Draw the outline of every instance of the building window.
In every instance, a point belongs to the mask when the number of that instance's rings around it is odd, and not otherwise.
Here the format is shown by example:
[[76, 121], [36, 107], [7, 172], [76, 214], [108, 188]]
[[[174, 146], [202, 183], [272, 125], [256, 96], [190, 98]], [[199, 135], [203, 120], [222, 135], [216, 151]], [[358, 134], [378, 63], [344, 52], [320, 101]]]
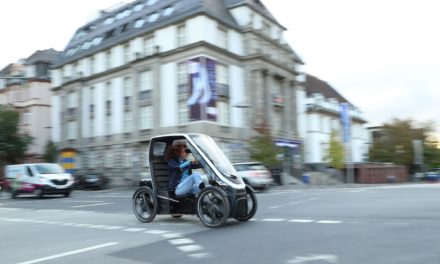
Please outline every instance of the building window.
[[139, 19], [135, 21], [134, 26], [136, 28], [140, 28], [144, 25], [145, 21], [145, 19]]
[[131, 133], [133, 128], [132, 126], [133, 122], [132, 117], [132, 111], [127, 111], [125, 112], [124, 113], [124, 133]]
[[224, 49], [227, 49], [227, 40], [228, 42], [227, 35], [227, 30], [223, 28], [218, 28], [218, 46]]
[[69, 121], [67, 124], [67, 139], [69, 140], [73, 140], [77, 138], [77, 125], [76, 121]]
[[221, 64], [217, 64], [216, 66], [217, 78], [217, 83], [222, 84], [229, 84], [229, 80], [228, 67], [225, 65]]
[[265, 35], [270, 36], [271, 36], [271, 27], [269, 23], [263, 21], [262, 26], [262, 31]]
[[95, 133], [95, 120], [92, 116], [92, 118], [90, 118], [90, 125], [89, 123], [90, 131], [90, 137], [94, 137]]
[[30, 124], [31, 122], [31, 112], [27, 111], [23, 113], [22, 116], [22, 123], [23, 125]]
[[140, 73], [140, 83], [139, 100], [143, 101], [146, 100], [150, 100], [152, 99], [153, 79], [153, 75], [152, 70], [148, 70]]
[[154, 38], [153, 36], [149, 36], [143, 39], [145, 40], [143, 42], [144, 46], [144, 55], [147, 56], [152, 55], [154, 52]]
[[152, 106], [146, 106], [140, 108], [140, 128], [141, 130], [154, 128], [153, 127], [153, 111]]
[[172, 14], [174, 10], [174, 7], [173, 6], [169, 6], [165, 8], [163, 12], [163, 16], [168, 16]]
[[106, 53], [105, 60], [106, 69], [109, 70], [107, 69], [111, 69], [112, 64], [111, 61], [112, 53], [109, 49]]
[[133, 97], [132, 90], [132, 85], [131, 78], [129, 77], [125, 77], [124, 80], [124, 105], [125, 107], [129, 107], [132, 103], [132, 95]]
[[95, 72], [95, 62], [94, 57], [91, 57], [90, 60], [90, 69], [89, 69], [90, 71], [90, 75], [93, 75]]
[[123, 155], [122, 160], [123, 158], [123, 162], [122, 166], [125, 167], [131, 167], [132, 165], [132, 155], [133, 153], [131, 148], [129, 147], [127, 147], [123, 149]]
[[179, 102], [178, 109], [179, 113], [178, 114], [179, 120], [179, 124], [184, 124], [188, 122], [189, 118], [189, 108], [187, 104], [186, 100], [180, 100]]
[[126, 44], [125, 46], [124, 44], [124, 63], [129, 63], [130, 61], [130, 44]]
[[156, 0], [147, 0], [147, 5], [149, 5], [149, 6], [154, 4], [158, 1]]
[[185, 25], [179, 25], [177, 28], [177, 46], [180, 47], [185, 45], [186, 43], [186, 29]]
[[110, 168], [114, 166], [113, 165], [112, 153], [111, 149], [106, 149], [108, 150], [105, 150], [104, 164], [106, 168]]
[[77, 100], [78, 100], [77, 95], [77, 93], [73, 92], [72, 92], [68, 94], [67, 101], [68, 99], [67, 106], [67, 115], [71, 116], [76, 114]]
[[225, 125], [229, 125], [230, 123], [230, 106], [228, 101], [218, 101], [217, 103], [219, 116], [218, 117], [218, 122], [221, 124]]
[[148, 20], [149, 23], [154, 22], [158, 19], [159, 15], [157, 12], [156, 13], [150, 14]]
[[111, 115], [112, 113], [112, 87], [111, 82], [107, 82], [106, 84], [105, 93], [106, 111], [107, 115]]

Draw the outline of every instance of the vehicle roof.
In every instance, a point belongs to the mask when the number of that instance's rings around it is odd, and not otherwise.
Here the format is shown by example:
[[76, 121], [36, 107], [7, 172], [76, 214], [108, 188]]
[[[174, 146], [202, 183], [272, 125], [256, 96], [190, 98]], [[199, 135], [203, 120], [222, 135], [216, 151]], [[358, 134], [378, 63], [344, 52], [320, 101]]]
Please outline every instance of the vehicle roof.
[[57, 163], [51, 163], [48, 162], [44, 163], [30, 163], [16, 164], [6, 165], [9, 166], [17, 166], [32, 165], [40, 165], [53, 164], [60, 165]]
[[158, 135], [151, 138], [151, 140], [156, 139], [170, 137], [187, 137], [191, 135], [204, 135], [206, 134], [198, 133], [171, 133], [173, 134], [168, 134]]

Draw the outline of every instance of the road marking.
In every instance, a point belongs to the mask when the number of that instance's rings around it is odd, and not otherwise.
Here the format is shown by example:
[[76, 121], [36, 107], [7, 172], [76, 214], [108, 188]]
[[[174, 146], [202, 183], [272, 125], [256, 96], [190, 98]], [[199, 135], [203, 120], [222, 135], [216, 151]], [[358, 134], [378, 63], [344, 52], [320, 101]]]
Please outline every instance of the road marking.
[[170, 231], [156, 230], [149, 230], [144, 232], [145, 233], [154, 234], [158, 235], [162, 235], [169, 232]]
[[356, 193], [360, 192], [364, 192], [367, 190], [353, 190], [351, 191], [347, 191], [350, 193]]
[[63, 202], [72, 203], [83, 203], [81, 202], [88, 203], [102, 203], [106, 201], [97, 201], [81, 200], [67, 200], [69, 201], [65, 201]]
[[73, 208], [87, 207], [96, 206], [104, 205], [115, 204], [113, 203], [98, 203], [94, 204], [81, 205], [75, 206], [70, 206]]
[[104, 228], [104, 229], [111, 230], [115, 230], [125, 228], [121, 226], [107, 226], [105, 227]]
[[334, 255], [313, 255], [309, 256], [299, 256], [292, 259], [287, 262], [289, 264], [296, 264], [310, 262], [315, 262], [316, 260], [320, 260], [330, 263], [338, 264], [338, 256]]
[[287, 220], [285, 219], [271, 218], [267, 218], [269, 219], [263, 219], [260, 221], [267, 222], [281, 222]]
[[291, 219], [293, 220], [289, 220], [289, 222], [298, 223], [311, 223], [315, 221], [316, 220], [306, 219]]
[[342, 221], [328, 220], [319, 220], [321, 221], [316, 221], [316, 223], [323, 224], [337, 224], [342, 223]]
[[199, 253], [195, 254], [191, 254], [188, 256], [195, 258], [202, 258], [207, 257], [210, 255], [207, 253]]
[[204, 249], [199, 245], [185, 245], [187, 246], [182, 246], [176, 247], [180, 250], [184, 252], [200, 251]]
[[166, 234], [167, 233], [163, 234], [162, 235], [162, 236], [168, 239], [177, 238], [182, 237], [182, 234], [178, 233], [170, 233]]
[[181, 239], [173, 239], [168, 241], [173, 245], [189, 244], [193, 243], [195, 242], [191, 239], [183, 238], [179, 238]]
[[23, 262], [17, 263], [20, 264], [31, 264], [45, 261], [59, 258], [68, 256], [85, 252], [94, 250], [119, 244], [119, 242], [109, 242], [111, 243], [107, 243], [94, 246], [81, 249], [67, 252], [50, 256]]
[[132, 232], [137, 232], [144, 231], [147, 229], [141, 228], [125, 228], [127, 229], [123, 229], [123, 231]]

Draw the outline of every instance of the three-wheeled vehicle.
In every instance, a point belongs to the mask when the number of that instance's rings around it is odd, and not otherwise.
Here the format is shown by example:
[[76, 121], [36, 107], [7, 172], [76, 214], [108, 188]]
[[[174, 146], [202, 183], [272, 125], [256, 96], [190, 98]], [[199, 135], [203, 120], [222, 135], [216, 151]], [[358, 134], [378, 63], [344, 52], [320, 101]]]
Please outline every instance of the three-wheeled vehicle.
[[[151, 179], [141, 180], [139, 188], [134, 193], [132, 202], [134, 214], [139, 221], [147, 223], [152, 221], [157, 214], [164, 215], [170, 215], [177, 218], [183, 215], [197, 215], [203, 224], [208, 227], [218, 227], [224, 224], [228, 218], [234, 218], [239, 221], [247, 221], [255, 215], [257, 208], [257, 201], [253, 188], [244, 184], [243, 180], [239, 177], [231, 163], [212, 138], [203, 134], [191, 133], [189, 134], [176, 134], [164, 135], [151, 138], [149, 150], [149, 159]], [[186, 144], [194, 159], [198, 161], [202, 168], [202, 174], [206, 175], [206, 186], [196, 195], [175, 196], [175, 190], [169, 187], [168, 161], [164, 160], [166, 150], [178, 141]]]

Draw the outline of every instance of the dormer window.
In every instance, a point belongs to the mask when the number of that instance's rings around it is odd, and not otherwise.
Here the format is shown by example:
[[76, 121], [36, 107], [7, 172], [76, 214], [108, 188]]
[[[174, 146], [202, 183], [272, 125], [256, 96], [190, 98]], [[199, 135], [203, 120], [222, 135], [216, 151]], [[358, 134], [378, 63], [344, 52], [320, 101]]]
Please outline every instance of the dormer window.
[[110, 17], [106, 19], [104, 23], [104, 24], [108, 25], [113, 23], [114, 19], [113, 17]]
[[143, 6], [143, 4], [138, 4], [134, 6], [133, 11], [137, 12], [138, 11], [142, 10]]
[[139, 19], [135, 21], [134, 26], [136, 28], [140, 28], [144, 25], [145, 21], [145, 19]]
[[148, 19], [148, 22], [154, 22], [158, 19], [159, 15], [157, 12], [152, 14], [151, 14]]
[[158, 1], [156, 0], [147, 0], [147, 5], [151, 6], [152, 5], [153, 5]]
[[172, 14], [174, 10], [174, 7], [173, 6], [169, 6], [164, 9], [163, 16], [168, 16]]

